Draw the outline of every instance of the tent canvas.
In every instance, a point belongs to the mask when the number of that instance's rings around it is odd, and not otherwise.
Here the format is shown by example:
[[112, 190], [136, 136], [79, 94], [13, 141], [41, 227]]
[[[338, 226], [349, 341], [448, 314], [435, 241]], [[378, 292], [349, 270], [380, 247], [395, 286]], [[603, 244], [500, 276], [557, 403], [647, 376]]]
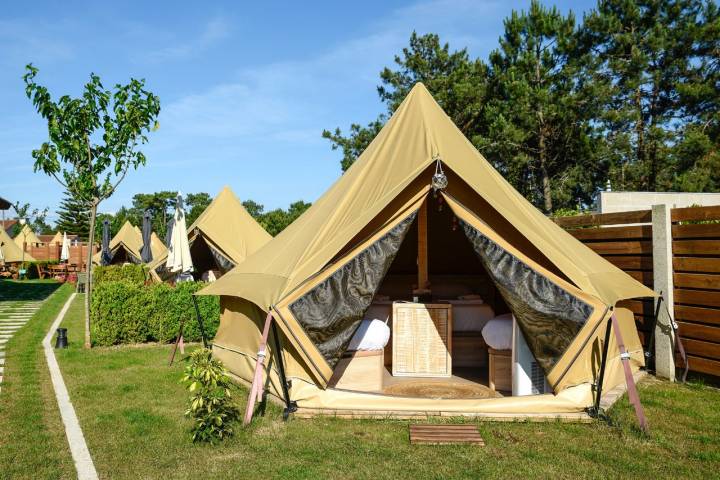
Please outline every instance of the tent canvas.
[[[504, 180], [452, 123], [422, 84], [417, 84], [383, 129], [353, 165], [308, 211], [250, 258], [200, 293], [220, 295], [224, 311], [213, 351], [239, 379], [250, 381], [266, 311], [271, 313], [280, 329], [282, 351], [288, 377], [292, 379], [290, 396], [302, 410], [325, 412], [448, 412], [470, 414], [493, 413], [556, 413], [581, 412], [592, 403], [592, 385], [598, 376], [597, 351], [601, 348], [603, 327], [618, 300], [656, 294], [590, 250], [538, 211]], [[327, 387], [333, 370], [386, 274], [402, 247], [404, 234], [400, 232], [434, 194], [430, 182], [439, 159], [450, 181], [441, 196], [449, 206], [483, 266], [514, 313], [526, 336], [532, 336], [531, 325], [537, 320], [545, 327], [541, 334], [560, 343], [542, 366], [554, 393], [541, 396], [478, 400], [410, 398], [340, 390]], [[643, 364], [642, 350], [631, 313], [618, 308], [616, 312], [636, 369]], [[612, 345], [604, 385], [613, 387], [623, 379]], [[276, 365], [268, 368], [270, 394], [282, 397]], [[534, 337], [529, 340], [538, 355], [551, 341], [540, 345]], [[507, 266], [504, 271], [491, 268], [498, 258]], [[573, 307], [574, 314], [566, 315], [559, 302]], [[516, 275], [518, 282], [504, 282], [505, 277]], [[563, 335], [553, 335], [553, 329], [562, 329]]]
[[[127, 262], [137, 264], [142, 263], [141, 258], [140, 251], [142, 247], [142, 236], [140, 230], [128, 221], [126, 221], [115, 236], [111, 239], [109, 247], [111, 260], [109, 264], [115, 264]], [[164, 255], [167, 250], [161, 240], [153, 233], [151, 237], [151, 248], [154, 257]], [[100, 251], [93, 256], [93, 261], [96, 266], [100, 264], [102, 251]]]
[[29, 246], [37, 246], [43, 243], [37, 236], [33, 231], [30, 226], [26, 224], [22, 228], [20, 232], [15, 236], [14, 241], [18, 247], [23, 248], [23, 243], [25, 243]]
[[[0, 228], [0, 250], [1, 248], [5, 264], [22, 262], [23, 256], [22, 247], [18, 247], [17, 245], [4, 230]], [[24, 259], [27, 262], [36, 260], [29, 254], [25, 252]]]
[[[210, 204], [188, 229], [188, 236], [195, 273], [200, 275], [211, 267], [216, 267], [223, 272], [229, 270], [242, 262], [250, 255], [254, 253], [272, 238], [253, 218], [246, 210], [230, 188], [226, 185], [213, 200]], [[156, 280], [161, 280], [164, 276], [163, 268], [167, 259], [167, 254], [155, 259], [149, 266], [151, 274]]]

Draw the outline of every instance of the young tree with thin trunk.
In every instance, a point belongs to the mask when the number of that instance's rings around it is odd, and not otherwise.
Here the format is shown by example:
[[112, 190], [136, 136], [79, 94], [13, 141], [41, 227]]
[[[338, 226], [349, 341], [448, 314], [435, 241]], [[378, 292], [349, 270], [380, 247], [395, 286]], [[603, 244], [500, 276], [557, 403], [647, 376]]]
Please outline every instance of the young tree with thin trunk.
[[158, 97], [146, 90], [144, 80], [131, 79], [127, 85], [116, 84], [112, 91], [105, 88], [97, 75], [91, 74], [81, 97], [75, 98], [65, 95], [54, 101], [47, 88], [36, 83], [35, 78], [39, 70], [29, 63], [23, 78], [26, 86], [26, 93], [38, 112], [48, 123], [49, 140], [31, 153], [35, 160], [34, 171], [41, 171], [57, 180], [76, 200], [84, 202], [89, 211], [90, 217], [87, 266], [87, 290], [85, 302], [85, 347], [90, 348], [90, 304], [92, 292], [92, 262], [95, 227], [98, 205], [111, 196], [125, 177], [130, 168], [136, 169], [147, 162], [145, 156], [137, 147], [147, 142], [146, 133], [158, 127], [157, 118], [160, 111], [160, 102]]

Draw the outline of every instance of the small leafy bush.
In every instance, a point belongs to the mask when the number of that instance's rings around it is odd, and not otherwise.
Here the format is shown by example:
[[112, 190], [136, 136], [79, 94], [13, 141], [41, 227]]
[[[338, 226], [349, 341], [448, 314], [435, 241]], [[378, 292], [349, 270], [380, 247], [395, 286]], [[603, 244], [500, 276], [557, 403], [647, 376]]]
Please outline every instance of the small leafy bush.
[[[119, 281], [106, 281], [96, 284], [93, 294], [91, 309], [91, 327], [94, 344], [106, 346], [119, 344], [155, 341], [166, 343], [174, 340], [179, 330], [180, 319], [185, 318], [183, 334], [186, 341], [198, 341], [202, 338], [191, 296], [207, 284], [200, 282], [187, 282], [174, 287], [162, 283], [146, 285], [126, 280]], [[199, 296], [197, 300], [208, 338], [213, 339], [219, 325], [220, 315], [219, 298], [214, 296]]]
[[97, 266], [93, 268], [93, 276], [94, 284], [97, 285], [105, 282], [122, 281], [140, 285], [144, 284], [146, 280], [146, 271], [144, 265], [126, 264], [121, 265]]
[[214, 443], [233, 435], [233, 425], [239, 416], [239, 411], [233, 400], [231, 389], [233, 385], [222, 363], [212, 357], [210, 349], [201, 348], [194, 351], [190, 356], [190, 362], [187, 366], [181, 381], [190, 393], [188, 408], [185, 415], [193, 420], [192, 433], [193, 442], [205, 442]]

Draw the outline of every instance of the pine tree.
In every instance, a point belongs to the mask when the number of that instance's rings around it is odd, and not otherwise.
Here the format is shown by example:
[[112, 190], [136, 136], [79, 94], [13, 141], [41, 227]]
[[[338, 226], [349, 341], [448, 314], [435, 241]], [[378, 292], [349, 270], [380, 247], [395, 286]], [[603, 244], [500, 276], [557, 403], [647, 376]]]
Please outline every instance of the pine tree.
[[74, 198], [70, 195], [66, 193], [57, 210], [58, 219], [55, 226], [56, 230], [61, 232], [65, 232], [78, 235], [82, 238], [87, 238], [89, 234], [89, 226], [90, 222], [89, 213], [89, 207], [84, 203]]
[[[692, 167], [694, 160], [686, 155], [706, 155], [712, 151], [699, 133], [703, 128], [704, 112], [716, 113], [711, 102], [707, 101], [717, 89], [717, 77], [712, 78], [713, 70], [717, 73], [718, 25], [717, 6], [701, 0], [640, 0], [632, 2], [621, 0], [602, 0], [597, 8], [585, 17], [579, 44], [586, 66], [586, 77], [596, 85], [595, 97], [603, 107], [596, 121], [600, 132], [606, 139], [606, 156], [612, 163], [610, 175], [613, 185], [623, 189], [661, 191], [676, 188], [678, 176], [682, 177], [682, 170]], [[673, 158], [673, 146], [679, 146], [682, 158]], [[683, 142], [683, 135], [690, 135], [689, 142]], [[694, 128], [684, 128], [694, 123]]]

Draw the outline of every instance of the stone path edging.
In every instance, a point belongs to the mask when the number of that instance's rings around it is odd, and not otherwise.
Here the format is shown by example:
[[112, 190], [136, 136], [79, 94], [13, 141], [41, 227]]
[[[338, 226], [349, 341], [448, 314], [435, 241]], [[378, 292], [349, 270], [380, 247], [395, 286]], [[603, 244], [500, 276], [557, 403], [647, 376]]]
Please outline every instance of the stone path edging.
[[79, 480], [97, 480], [98, 476], [73, 406], [70, 401], [69, 395], [65, 384], [51, 344], [54, 333], [64, 318], [76, 295], [74, 292], [65, 304], [50, 328], [42, 343], [62, 420], [64, 425], [68, 442]]

